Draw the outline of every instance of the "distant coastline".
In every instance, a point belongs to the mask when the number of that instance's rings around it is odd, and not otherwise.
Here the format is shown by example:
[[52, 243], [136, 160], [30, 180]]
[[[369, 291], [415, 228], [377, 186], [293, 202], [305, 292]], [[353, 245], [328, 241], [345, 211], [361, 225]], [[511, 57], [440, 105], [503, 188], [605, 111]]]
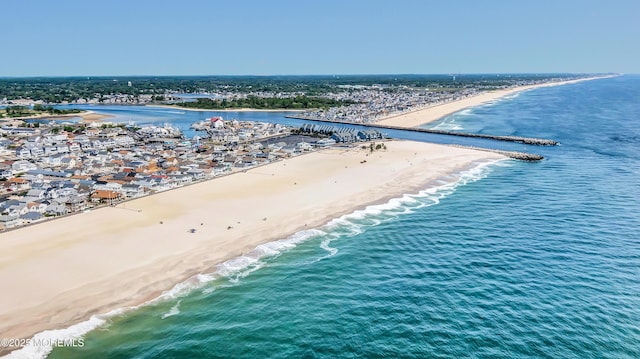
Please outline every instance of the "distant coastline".
[[390, 126], [407, 127], [415, 127], [434, 122], [454, 113], [508, 96], [521, 92], [538, 88], [557, 86], [576, 83], [585, 81], [615, 77], [619, 75], [610, 75], [606, 76], [597, 76], [572, 80], [544, 83], [532, 85], [514, 87], [507, 89], [483, 92], [477, 95], [450, 102], [442, 103], [400, 114], [395, 114], [376, 121], [377, 124]]

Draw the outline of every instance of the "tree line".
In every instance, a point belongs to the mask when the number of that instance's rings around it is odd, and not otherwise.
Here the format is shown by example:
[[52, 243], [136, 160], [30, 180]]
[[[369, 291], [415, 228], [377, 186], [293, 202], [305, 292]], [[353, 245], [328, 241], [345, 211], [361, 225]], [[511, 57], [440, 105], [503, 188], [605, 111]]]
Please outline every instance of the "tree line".
[[195, 101], [177, 103], [176, 105], [181, 107], [203, 109], [210, 109], [214, 110], [219, 109], [250, 108], [255, 109], [298, 109], [321, 108], [326, 108], [334, 106], [339, 106], [351, 103], [346, 101], [341, 101], [328, 98], [303, 96], [287, 97], [267, 97], [247, 96], [246, 98], [242, 98], [231, 100], [216, 100], [208, 98], [199, 98]]
[[48, 114], [55, 115], [72, 114], [82, 112], [81, 110], [77, 109], [58, 109], [51, 106], [47, 106], [39, 104], [36, 104], [32, 107], [16, 105], [12, 106], [8, 106], [4, 109], [4, 113], [9, 117], [22, 117], [40, 114]]
[[512, 74], [507, 76], [494, 74], [461, 74], [455, 75], [326, 75], [294, 76], [143, 76], [121, 77], [69, 77], [53, 78], [45, 77], [23, 78], [0, 78], [0, 100], [26, 99], [41, 100], [47, 103], [58, 103], [80, 99], [99, 99], [111, 95], [128, 95], [132, 96], [147, 95], [157, 96], [174, 93], [203, 93], [222, 92], [247, 94], [261, 92], [284, 93], [298, 93], [310, 96], [317, 96], [331, 92], [342, 91], [361, 86], [381, 86], [385, 88], [462, 88], [468, 87], [489, 88], [517, 83], [521, 81], [538, 81], [551, 78], [579, 78], [587, 75], [565, 74]]

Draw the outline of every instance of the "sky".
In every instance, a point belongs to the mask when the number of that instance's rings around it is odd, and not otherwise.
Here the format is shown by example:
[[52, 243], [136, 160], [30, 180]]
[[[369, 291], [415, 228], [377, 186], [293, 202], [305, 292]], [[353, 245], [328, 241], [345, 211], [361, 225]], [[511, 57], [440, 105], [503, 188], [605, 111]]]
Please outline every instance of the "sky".
[[640, 73], [640, 0], [541, 0], [529, 1], [507, 0], [368, 0], [124, 0], [95, 1], [78, 0], [3, 0], [0, 6], [0, 33], [4, 35], [0, 47], [0, 77], [49, 76], [206, 75], [403, 74], [496, 73], [594, 73], [607, 72]]

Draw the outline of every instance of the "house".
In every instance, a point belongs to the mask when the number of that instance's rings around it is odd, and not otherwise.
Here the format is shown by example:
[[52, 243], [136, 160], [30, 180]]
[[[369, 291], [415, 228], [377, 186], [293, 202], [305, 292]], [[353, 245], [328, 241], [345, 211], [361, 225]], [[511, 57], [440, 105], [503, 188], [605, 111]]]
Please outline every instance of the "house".
[[126, 184], [122, 185], [121, 190], [122, 194], [127, 198], [135, 198], [140, 197], [145, 195], [145, 192], [143, 187], [139, 185], [135, 184]]
[[331, 139], [335, 140], [338, 143], [348, 143], [355, 142], [359, 140], [356, 134], [352, 132], [342, 131], [340, 132], [336, 132], [332, 134]]
[[2, 213], [7, 214], [11, 216], [19, 216], [28, 213], [29, 211], [25, 202], [18, 201], [14, 201], [18, 203], [12, 203], [6, 206], [2, 209]]
[[330, 147], [337, 143], [336, 142], [335, 140], [331, 138], [326, 138], [328, 139], [321, 139], [319, 140], [314, 144], [318, 147]]
[[186, 185], [193, 182], [193, 177], [190, 175], [184, 174], [180, 174], [178, 175], [174, 175], [170, 176], [171, 182], [173, 182], [175, 185], [180, 186]]
[[205, 171], [201, 169], [197, 168], [192, 168], [188, 170], [185, 173], [191, 176], [196, 180], [200, 180], [205, 178], [206, 176]]
[[243, 156], [241, 162], [242, 163], [237, 164], [237, 167], [251, 167], [256, 165], [257, 163], [255, 160], [255, 158], [251, 156]]
[[47, 215], [59, 216], [67, 214], [67, 210], [66, 206], [62, 203], [54, 201], [49, 204], [46, 208], [44, 213]]
[[106, 191], [121, 192], [122, 184], [115, 181], [104, 182], [100, 182], [96, 183], [93, 188], [97, 191], [99, 190], [104, 191]]
[[62, 163], [62, 159], [66, 157], [66, 155], [62, 154], [58, 154], [54, 155], [50, 155], [42, 159], [42, 162], [47, 165], [54, 167], [60, 167]]
[[42, 149], [44, 150], [44, 155], [47, 156], [51, 155], [58, 154], [58, 150], [56, 146], [46, 146]]
[[57, 148], [58, 154], [65, 154], [70, 152], [69, 149], [69, 147], [65, 144], [61, 144], [63, 145], [58, 145]]
[[17, 149], [16, 150], [16, 156], [21, 159], [24, 159], [31, 158], [31, 150], [25, 147], [21, 147]]
[[10, 178], [5, 182], [7, 183], [12, 187], [14, 191], [18, 191], [27, 190], [31, 187], [29, 182], [27, 179], [14, 177], [15, 178]]
[[3, 229], [8, 229], [16, 227], [20, 225], [21, 221], [18, 216], [12, 215], [0, 215], [0, 227]]
[[82, 150], [80, 143], [76, 142], [68, 144], [69, 151], [72, 152], [81, 152]]
[[12, 165], [12, 169], [14, 173], [26, 172], [30, 170], [34, 170], [38, 167], [34, 164], [25, 160], [17, 160], [19, 161], [15, 161]]
[[227, 172], [231, 171], [232, 167], [230, 164], [221, 162], [218, 162], [213, 168], [213, 175], [215, 176], [225, 174], [223, 173]]
[[222, 117], [213, 117], [210, 119], [211, 127], [215, 129], [220, 129], [224, 128], [224, 122]]
[[97, 190], [91, 194], [91, 201], [95, 203], [104, 203], [111, 204], [116, 201], [120, 201], [120, 200], [124, 199], [122, 193], [114, 191], [108, 190]]
[[0, 178], [8, 178], [12, 176], [13, 172], [10, 168], [8, 169], [0, 169]]
[[31, 211], [19, 217], [23, 224], [33, 223], [34, 222], [41, 220], [44, 218], [42, 214], [38, 212], [31, 212]]
[[54, 171], [37, 169], [32, 169], [27, 171], [28, 176], [29, 175], [33, 175], [37, 176], [40, 175], [45, 179], [62, 179], [71, 177], [72, 175], [71, 173]]
[[36, 201], [41, 200], [46, 198], [46, 190], [34, 188], [31, 188], [23, 198], [26, 201]]
[[28, 204], [27, 202], [27, 207], [29, 210], [29, 212], [34, 212], [45, 213], [46, 209], [48, 205], [43, 202], [29, 202]]
[[297, 143], [297, 147], [302, 151], [308, 151], [312, 150], [312, 146], [310, 143], [302, 141], [302, 142]]
[[384, 136], [380, 131], [374, 130], [361, 130], [357, 132], [357, 137], [362, 141], [367, 141], [384, 138]]
[[44, 151], [42, 147], [33, 147], [31, 148], [30, 149], [31, 155], [33, 158], [37, 158], [45, 156], [44, 155]]
[[66, 156], [61, 159], [61, 163], [60, 165], [65, 168], [70, 169], [75, 167], [77, 162], [75, 158]]
[[79, 212], [89, 207], [84, 197], [80, 195], [75, 196], [71, 196], [58, 199], [58, 201], [62, 200], [66, 208], [67, 212]]

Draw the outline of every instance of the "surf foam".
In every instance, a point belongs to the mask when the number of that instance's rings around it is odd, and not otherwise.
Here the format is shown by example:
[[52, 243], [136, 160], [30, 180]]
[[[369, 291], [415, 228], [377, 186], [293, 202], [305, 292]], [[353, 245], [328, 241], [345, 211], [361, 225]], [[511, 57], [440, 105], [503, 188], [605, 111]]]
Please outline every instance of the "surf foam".
[[[303, 230], [283, 239], [259, 245], [252, 251], [218, 265], [216, 271], [212, 273], [195, 275], [183, 282], [177, 284], [154, 299], [136, 306], [115, 309], [105, 314], [91, 316], [88, 320], [76, 324], [64, 329], [43, 331], [33, 336], [34, 342], [54, 342], [59, 340], [80, 339], [89, 332], [107, 323], [109, 319], [157, 302], [179, 298], [219, 278], [226, 278], [233, 284], [265, 265], [264, 258], [272, 258], [294, 248], [299, 244], [310, 239], [326, 236], [319, 246], [330, 254], [319, 259], [335, 255], [339, 249], [330, 247], [330, 243], [344, 236], [350, 237], [364, 232], [367, 227], [372, 227], [396, 218], [400, 215], [410, 213], [417, 209], [438, 204], [440, 200], [452, 194], [457, 187], [485, 178], [490, 172], [490, 165], [496, 164], [503, 167], [504, 160], [494, 161], [479, 163], [473, 168], [463, 171], [454, 176], [440, 179], [437, 186], [424, 189], [417, 194], [405, 194], [398, 198], [394, 198], [383, 204], [372, 205], [332, 220], [318, 229]], [[9, 354], [3, 358], [18, 359], [27, 359], [46, 358], [53, 349], [53, 346], [44, 346], [28, 345]], [[162, 319], [179, 314], [180, 299], [168, 312], [163, 315]], [[214, 288], [207, 292], [213, 292]]]

